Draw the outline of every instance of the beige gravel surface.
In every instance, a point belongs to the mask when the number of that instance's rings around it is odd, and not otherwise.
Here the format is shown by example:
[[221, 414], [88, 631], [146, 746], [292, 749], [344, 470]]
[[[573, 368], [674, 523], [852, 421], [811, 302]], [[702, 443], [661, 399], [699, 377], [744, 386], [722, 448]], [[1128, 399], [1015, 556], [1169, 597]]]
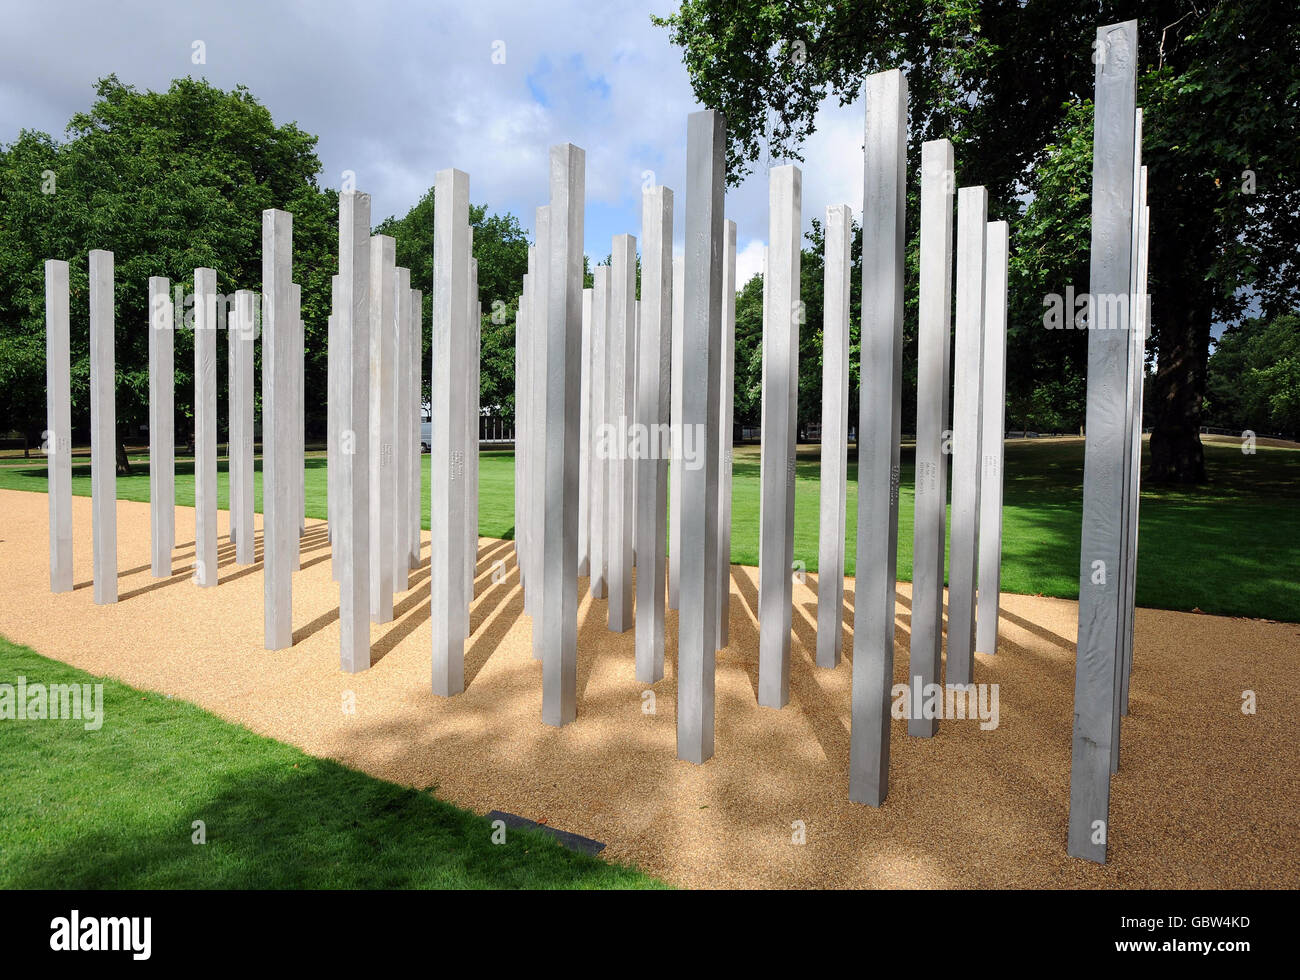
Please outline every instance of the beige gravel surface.
[[[120, 602], [99, 608], [92, 603], [90, 498], [73, 497], [77, 589], [61, 596], [48, 592], [46, 496], [0, 489], [0, 634], [72, 665], [194, 702], [228, 720], [384, 778], [424, 789], [479, 812], [499, 808], [607, 842], [606, 856], [690, 887], [1299, 887], [1300, 784], [1295, 743], [1300, 625], [1139, 609], [1130, 717], [1125, 722], [1121, 771], [1113, 778], [1110, 864], [1099, 866], [1065, 856], [1077, 604], [1060, 599], [1004, 595], [998, 656], [978, 655], [976, 681], [999, 685], [999, 726], [984, 732], [976, 721], [944, 722], [933, 740], [908, 738], [905, 720], [893, 721], [891, 790], [883, 808], [847, 802], [853, 580], [847, 582], [845, 660], [834, 671], [815, 668], [816, 582], [796, 586], [790, 705], [779, 711], [757, 706], [756, 568], [732, 566], [731, 646], [717, 656], [717, 755], [701, 767], [675, 760], [675, 611], [667, 612], [667, 677], [651, 689], [635, 681], [633, 633], [611, 634], [605, 627], [606, 604], [584, 596], [579, 607], [579, 720], [559, 730], [541, 723], [541, 666], [533, 659], [511, 543], [482, 538], [464, 695], [444, 700], [431, 694], [427, 555], [397, 598], [395, 622], [372, 627], [373, 667], [355, 676], [338, 670], [338, 612], [323, 522], [309, 521], [301, 571], [293, 576], [295, 646], [275, 653], [262, 649], [262, 573], [260, 564], [238, 568], [221, 511], [220, 585], [204, 590], [192, 584], [193, 510], [177, 507], [176, 576], [156, 581], [149, 574], [149, 505], [119, 502]], [[911, 585], [899, 584], [895, 680], [906, 676]], [[1255, 691], [1257, 712], [1242, 713], [1244, 691]], [[342, 710], [348, 692], [355, 694], [356, 714]]]

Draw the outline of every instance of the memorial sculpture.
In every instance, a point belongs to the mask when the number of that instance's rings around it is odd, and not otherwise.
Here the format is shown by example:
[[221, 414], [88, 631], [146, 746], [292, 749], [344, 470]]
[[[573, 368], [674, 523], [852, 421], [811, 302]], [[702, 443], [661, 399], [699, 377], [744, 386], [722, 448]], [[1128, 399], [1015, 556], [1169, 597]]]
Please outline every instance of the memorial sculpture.
[[975, 651], [988, 654], [997, 653], [1002, 532], [1006, 349], [1009, 228], [1005, 221], [993, 221], [986, 226], [986, 268], [981, 395], [981, 461], [980, 472], [976, 626]]
[[[47, 415], [46, 433], [48, 488], [50, 586], [52, 593], [71, 592], [74, 586], [73, 575], [71, 463], [70, 295], [68, 262], [60, 260], [47, 260], [45, 264]], [[160, 529], [157, 520], [158, 506], [153, 507], [153, 574], [158, 575], [164, 562], [169, 576], [171, 547], [168, 543], [165, 560], [159, 558]], [[151, 338], [151, 368], [154, 361], [155, 348]], [[151, 500], [161, 500], [161, 495], [151, 493]]]
[[[684, 255], [673, 257], [673, 191], [659, 185], [644, 190], [639, 285], [637, 239], [625, 233], [583, 289], [585, 151], [568, 143], [550, 148], [550, 195], [538, 218], [516, 317], [515, 549], [542, 674], [542, 721], [563, 726], [578, 717], [578, 577], [587, 575], [591, 599], [606, 600], [610, 630], [635, 629], [635, 676], [647, 684], [665, 677], [665, 609], [677, 608], [677, 757], [698, 764], [714, 755], [714, 654], [728, 644], [730, 525], [737, 226], [723, 217], [725, 129], [722, 115], [707, 109], [687, 118]], [[1136, 21], [1099, 28], [1097, 42], [1087, 427], [1068, 853], [1100, 862], [1106, 859], [1110, 792], [1132, 667], [1148, 234], [1140, 113], [1135, 107]], [[953, 145], [937, 139], [922, 146], [913, 597], [908, 684], [923, 687], [940, 683], [949, 409], [952, 413], [952, 551], [946, 683], [971, 684], [979, 654], [997, 653], [1007, 326], [1008, 224], [989, 220], [984, 188], [954, 188]], [[394, 596], [420, 561], [422, 293], [394, 263], [394, 240], [370, 234], [370, 197], [351, 190], [339, 194], [339, 258], [328, 331], [328, 516], [334, 578], [339, 582], [340, 668], [349, 673], [370, 667], [370, 623], [392, 620]], [[898, 69], [866, 79], [857, 523], [849, 777], [849, 799], [878, 806], [887, 798], [897, 555], [908, 87]], [[195, 269], [196, 582], [216, 586], [216, 332], [227, 315], [231, 528], [239, 565], [254, 562], [254, 343], [262, 346], [264, 645], [274, 650], [292, 645], [292, 577], [305, 518], [303, 329], [299, 286], [292, 282], [292, 214], [263, 211], [263, 289], [218, 297], [216, 269]], [[430, 601], [432, 690], [443, 697], [461, 693], [476, 574], [481, 315], [465, 172], [437, 172], [433, 267]], [[772, 169], [764, 305], [763, 434], [758, 701], [778, 709], [788, 702], [800, 296], [801, 171], [786, 165]], [[824, 265], [822, 457], [816, 664], [833, 670], [841, 659], [848, 459], [851, 208], [827, 208]], [[89, 252], [90, 418], [95, 603], [117, 601], [112, 252]], [[50, 588], [72, 589], [68, 264], [46, 261]], [[151, 575], [172, 576], [174, 538], [173, 335], [179, 315], [164, 277], [149, 279]], [[937, 719], [908, 717], [908, 735], [934, 736]]]
[[115, 313], [114, 254], [103, 250], [92, 250], [89, 254], [89, 305], [92, 520], [93, 540], [93, 591], [95, 604], [110, 604], [118, 601], [118, 580], [116, 499], [116, 440], [114, 326]]
[[803, 306], [799, 298], [802, 221], [801, 191], [802, 175], [797, 166], [774, 167], [770, 175], [768, 265], [764, 283], [763, 368], [759, 614], [759, 704], [780, 709], [789, 700], [789, 667], [793, 596], [795, 451], [796, 447], [799, 332]]
[[448, 169], [437, 172], [435, 187], [433, 318], [433, 343], [431, 373], [433, 395], [430, 506], [439, 519], [431, 520], [430, 578], [432, 637], [432, 689], [436, 695], [451, 696], [464, 690], [464, 650], [467, 610], [464, 573], [465, 525], [465, 386], [468, 356], [469, 221], [468, 216], [469, 176], [460, 170]]
[[394, 394], [397, 369], [395, 240], [389, 235], [372, 236], [370, 251], [370, 350], [369, 363], [370, 385], [369, 425], [370, 465], [369, 474], [370, 533], [370, 614], [372, 622], [382, 624], [393, 620], [394, 600], [395, 485], [395, 440], [396, 426]]
[[717, 528], [718, 474], [718, 432], [714, 421], [718, 413], [722, 306], [725, 157], [725, 122], [720, 112], [705, 109], [687, 117], [686, 213], [684, 270], [682, 400], [680, 424], [704, 435], [702, 465], [682, 468], [680, 497], [681, 501], [677, 683], [677, 756], [690, 762], [703, 763], [714, 754], [716, 630], [718, 574]]
[[844, 588], [847, 481], [847, 446], [852, 212], [848, 205], [837, 205], [826, 209], [824, 249], [824, 283], [822, 407], [818, 577], [817, 666], [833, 668], [839, 664], [842, 644], [842, 612]]
[[[1099, 27], [1096, 38], [1092, 209], [1089, 287], [1086, 431], [1070, 792], [1068, 853], [1099, 862], [1106, 860], [1109, 831], [1110, 778], [1118, 760], [1119, 720], [1127, 671], [1124, 634], [1133, 599], [1120, 586], [1137, 538], [1125, 530], [1132, 519], [1141, 425], [1141, 409], [1129, 410], [1134, 373], [1141, 370], [1138, 343], [1143, 326], [1133, 318], [1135, 292], [1143, 287], [1146, 243], [1141, 223], [1140, 139], [1136, 101], [1137, 21], [1130, 21]], [[1127, 298], [1127, 302], [1099, 302], [1110, 297]]]
[[218, 299], [216, 289], [216, 272], [212, 268], [195, 269], [194, 336], [194, 403], [195, 549], [196, 553], [194, 580], [200, 586], [210, 587], [217, 585], [217, 386], [216, 353]]
[[868, 76], [865, 86], [865, 112], [861, 350], [858, 443], [857, 573], [854, 612], [854, 647], [850, 744], [849, 796], [852, 801], [881, 806], [888, 792], [890, 707], [893, 676], [899, 486], [899, 444], [901, 420], [901, 358], [905, 243], [907, 83], [902, 71], [893, 70]]
[[664, 622], [666, 599], [667, 490], [668, 456], [659, 451], [661, 434], [669, 430], [671, 351], [673, 192], [665, 186], [647, 188], [642, 194], [642, 235], [641, 316], [636, 353], [636, 433], [644, 440], [643, 451], [635, 458], [636, 500], [636, 550], [640, 560], [636, 580], [636, 679], [651, 684], [664, 677]]
[[543, 619], [543, 722], [557, 726], [573, 721], [577, 715], [577, 605], [579, 448], [581, 377], [584, 203], [585, 199], [585, 152], [571, 143], [550, 147], [549, 240], [539, 244], [547, 253], [548, 286], [545, 313], [545, 351], [546, 415], [544, 421], [546, 456], [543, 490], [546, 532], [544, 545], [542, 589]]
[[987, 193], [983, 187], [965, 187], [958, 189], [955, 303], [955, 334], [953, 360], [951, 519], [946, 681], [950, 684], [970, 684], [973, 680], [975, 632], [975, 592], [977, 579], [983, 390], [984, 312], [987, 206]]
[[[952, 144], [946, 139], [923, 143], [920, 182], [920, 252], [918, 298], [917, 409], [915, 447], [914, 525], [912, 607], [908, 683], [918, 691], [940, 682], [942, 666], [944, 568], [947, 514], [948, 458], [948, 427], [950, 396], [954, 158]], [[909, 736], [932, 737], [937, 731], [938, 717], [918, 714], [908, 718]]]
[[[719, 371], [719, 424], [717, 557], [718, 567], [718, 603], [716, 617], [716, 646], [719, 651], [729, 645], [730, 590], [731, 516], [733, 482], [735, 343], [737, 225], [734, 221], [726, 220], [724, 224], [724, 252], [722, 330]], [[674, 311], [678, 307], [674, 299]]]
[[369, 497], [370, 317], [371, 247], [370, 224], [371, 196], [350, 189], [339, 195], [339, 268], [335, 298], [336, 334], [339, 344], [337, 369], [331, 379], [331, 394], [338, 398], [334, 433], [329, 449], [330, 462], [338, 467], [334, 517], [338, 526], [332, 529], [332, 559], [340, 592], [340, 666], [344, 672], [353, 673], [370, 668], [370, 506]]
[[297, 335], [296, 318], [292, 303], [292, 214], [271, 208], [263, 212], [262, 365], [263, 447], [263, 525], [264, 627], [266, 648], [274, 651], [292, 646], [292, 572], [299, 545], [297, 469], [293, 459], [297, 421], [294, 417], [295, 406], [293, 372], [298, 359], [291, 348]]
[[159, 579], [172, 576], [172, 553], [175, 545], [174, 346], [174, 313], [169, 281], [162, 277], [151, 277], [149, 281], [150, 446], [151, 574]]
[[228, 340], [231, 366], [228, 400], [229, 445], [228, 452], [230, 519], [231, 536], [236, 546], [236, 563], [241, 566], [252, 564], [255, 558], [254, 517], [254, 352], [257, 323], [257, 294], [250, 290], [237, 290], [229, 318]]

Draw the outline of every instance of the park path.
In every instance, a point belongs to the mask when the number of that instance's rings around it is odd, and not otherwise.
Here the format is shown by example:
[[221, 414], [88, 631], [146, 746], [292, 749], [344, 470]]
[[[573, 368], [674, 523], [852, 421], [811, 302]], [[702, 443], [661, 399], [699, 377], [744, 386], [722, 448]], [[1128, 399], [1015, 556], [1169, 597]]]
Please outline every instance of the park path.
[[[815, 668], [816, 580], [796, 586], [790, 705], [779, 711], [757, 707], [756, 569], [732, 566], [731, 646], [717, 656], [717, 755], [702, 767], [675, 760], [675, 611], [667, 612], [667, 678], [650, 688], [635, 681], [633, 636], [605, 630], [605, 602], [583, 597], [579, 611], [579, 718], [561, 730], [541, 724], [541, 664], [533, 660], [511, 543], [482, 538], [464, 695], [446, 701], [431, 694], [428, 556], [397, 597], [394, 623], [372, 627], [373, 667], [357, 676], [339, 672], [337, 602], [323, 522], [309, 520], [301, 566], [293, 581], [295, 646], [275, 653], [262, 648], [262, 572], [259, 564], [235, 567], [225, 511], [219, 513], [220, 585], [201, 590], [191, 582], [194, 511], [177, 507], [176, 576], [158, 581], [149, 576], [149, 505], [119, 502], [120, 602], [104, 607], [92, 603], [90, 498], [73, 497], [75, 591], [57, 596], [48, 592], [46, 496], [0, 489], [0, 634], [74, 666], [193, 702], [230, 721], [380, 777], [421, 788], [476, 811], [506, 810], [608, 843], [605, 855], [687, 887], [1300, 887], [1300, 780], [1293, 749], [1300, 625], [1141, 609], [1121, 770], [1113, 781], [1110, 864], [1099, 867], [1065, 856], [1076, 604], [1065, 599], [1004, 595], [999, 656], [977, 655], [976, 682], [999, 684], [999, 725], [985, 732], [976, 721], [943, 722], [934, 740], [908, 739], [904, 720], [893, 721], [891, 795], [880, 810], [847, 802], [847, 771], [852, 619], [846, 611], [846, 659], [834, 671]], [[895, 681], [906, 677], [911, 586], [899, 584]], [[1244, 691], [1256, 692], [1257, 713], [1242, 713]]]

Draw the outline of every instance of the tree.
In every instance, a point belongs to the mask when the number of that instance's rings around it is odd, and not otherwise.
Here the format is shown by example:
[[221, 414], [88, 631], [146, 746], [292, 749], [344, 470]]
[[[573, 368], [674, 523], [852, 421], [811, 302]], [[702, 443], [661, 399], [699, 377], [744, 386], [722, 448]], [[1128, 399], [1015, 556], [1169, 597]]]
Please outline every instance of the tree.
[[762, 340], [763, 314], [763, 276], [757, 273], [745, 284], [736, 297], [733, 402], [733, 421], [736, 427], [756, 427], [761, 424]]
[[[522, 279], [527, 270], [529, 244], [527, 234], [513, 213], [489, 213], [487, 204], [469, 205], [469, 219], [473, 234], [472, 254], [478, 263], [478, 283], [482, 315], [480, 319], [481, 344], [480, 403], [485, 409], [496, 405], [506, 416], [514, 416], [515, 320]], [[435, 190], [431, 187], [403, 218], [389, 217], [379, 224], [374, 233], [394, 236], [397, 266], [410, 268], [412, 285], [422, 289], [424, 309], [422, 313], [424, 363], [428, 365], [431, 355], [433, 256], [432, 247], [435, 205]], [[423, 371], [425, 401], [431, 397], [431, 380], [428, 369]]]
[[[822, 402], [824, 295], [824, 229], [821, 220], [813, 218], [811, 230], [804, 235], [809, 245], [801, 249], [799, 294], [802, 305], [802, 319], [799, 326], [798, 395], [798, 430], [800, 439], [804, 438], [809, 423], [821, 420]], [[763, 276], [760, 272], [743, 286], [737, 297], [734, 402], [734, 419], [736, 425], [757, 426], [761, 423], [762, 360], [762, 310]], [[860, 291], [851, 290], [849, 325], [849, 405], [854, 404], [859, 382], [860, 341]], [[861, 283], [861, 227], [854, 221], [851, 228], [850, 282]], [[915, 405], [915, 358], [913, 354], [904, 365], [904, 376], [912, 378], [913, 390], [910, 396], [904, 391], [904, 405]]]
[[[1075, 2], [992, 0], [880, 0], [845, 5], [826, 0], [685, 0], [676, 15], [655, 19], [679, 46], [698, 99], [727, 116], [729, 180], [738, 182], [764, 151], [795, 160], [826, 96], [852, 101], [870, 72], [906, 65], [910, 92], [909, 170], [916, 173], [922, 141], [947, 136], [955, 142], [958, 182], [988, 186], [991, 216], [1011, 219], [1014, 262], [1023, 262], [1021, 280], [1087, 289], [1077, 270], [1088, 249], [1087, 207], [1079, 208], [1065, 243], [1041, 238], [1061, 231], [1045, 214], [1027, 225], [1019, 221], [1035, 188], [1053, 180], [1052, 169], [1078, 161], [1048, 151], [1078, 142], [1093, 88], [1092, 46], [1096, 25], [1140, 18], [1139, 102], [1146, 109], [1144, 150], [1152, 211], [1150, 264], [1152, 339], [1159, 367], [1155, 380], [1151, 479], [1197, 483], [1205, 478], [1199, 434], [1211, 324], [1240, 317], [1245, 301], [1255, 297], [1270, 318], [1295, 305], [1300, 283], [1295, 251], [1300, 225], [1300, 7], [1263, 0]], [[1047, 338], [1026, 339], [1034, 323], [1022, 320], [1012, 328], [1009, 381], [1027, 405], [1037, 385], [1026, 371], [1045, 359]], [[1068, 369], [1042, 387], [1076, 398], [1081, 379]], [[1060, 334], [1065, 362], [1074, 364], [1079, 337]], [[1090, 180], [1071, 192], [1089, 194]]]
[[1300, 427], [1300, 314], [1290, 313], [1273, 319], [1251, 318], [1227, 329], [1218, 340], [1208, 362], [1207, 419], [1211, 424], [1232, 429], [1295, 433]]
[[1087, 333], [1075, 328], [1074, 309], [1067, 310], [1060, 329], [1045, 329], [1049, 297], [1060, 297], [1064, 306], [1068, 284], [1087, 283], [1089, 271], [1092, 143], [1092, 105], [1090, 100], [1068, 104], [1058, 131], [1043, 149], [1040, 162], [1031, 172], [1028, 183], [1032, 197], [1014, 226], [1017, 246], [1009, 259], [1007, 369], [1008, 423], [1024, 430], [1077, 433], [1084, 424], [1086, 409]]
[[1209, 426], [1242, 430], [1259, 427], [1258, 420], [1251, 420], [1251, 409], [1247, 404], [1244, 382], [1250, 371], [1247, 346], [1261, 331], [1264, 325], [1262, 320], [1254, 318], [1228, 328], [1215, 343], [1215, 350], [1208, 359], [1205, 420]]
[[[72, 391], [74, 427], [85, 431], [89, 409], [87, 252], [98, 247], [115, 252], [116, 411], [119, 435], [148, 421], [148, 278], [164, 275], [190, 295], [195, 267], [215, 268], [219, 293], [261, 288], [261, 210], [274, 207], [294, 213], [294, 275], [302, 287], [302, 311], [306, 329], [307, 391], [325, 391], [324, 349], [337, 231], [337, 196], [317, 186], [316, 138], [290, 123], [276, 127], [269, 112], [242, 86], [226, 92], [191, 77], [174, 81], [165, 93], [140, 92], [111, 75], [97, 83], [94, 105], [71, 118], [63, 144], [44, 134], [24, 130], [14, 144], [0, 148], [0, 416], [37, 437], [44, 427], [44, 258], [63, 258], [70, 263]], [[177, 432], [182, 434], [193, 415], [193, 337], [178, 328], [175, 348]], [[309, 426], [324, 428], [324, 400], [308, 401]], [[224, 338], [219, 338], [218, 364], [224, 364]]]

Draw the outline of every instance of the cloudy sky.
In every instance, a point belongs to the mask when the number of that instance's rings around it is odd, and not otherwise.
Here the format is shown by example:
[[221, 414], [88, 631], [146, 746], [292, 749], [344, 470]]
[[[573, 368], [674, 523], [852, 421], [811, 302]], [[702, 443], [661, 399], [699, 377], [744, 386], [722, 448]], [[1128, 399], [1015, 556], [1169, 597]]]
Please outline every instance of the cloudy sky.
[[[675, 9], [675, 0], [526, 2], [490, 0], [450, 3], [247, 0], [104, 3], [99, 1], [20, 5], [8, 11], [0, 38], [0, 142], [11, 142], [24, 127], [61, 135], [72, 113], [90, 105], [95, 80], [110, 73], [139, 88], [164, 89], [172, 78], [193, 74], [224, 88], [246, 84], [279, 123], [291, 121], [320, 137], [321, 182], [337, 186], [344, 170], [356, 171], [358, 188], [373, 194], [373, 219], [404, 213], [433, 183], [436, 171], [452, 165], [469, 173], [472, 201], [515, 213], [531, 232], [536, 205], [546, 203], [548, 146], [569, 140], [587, 150], [586, 252], [596, 261], [608, 255], [613, 234], [640, 232], [640, 194], [646, 170], [676, 192], [676, 248], [682, 250], [686, 114], [698, 109], [679, 52], [649, 17]], [[824, 105], [816, 133], [805, 148], [803, 211], [805, 228], [831, 204], [847, 203], [861, 216], [863, 107]], [[767, 233], [767, 167], [782, 160], [761, 163], [743, 186], [727, 191], [727, 215], [738, 223], [738, 286], [761, 267], [761, 249]], [[194, 64], [195, 42], [201, 41], [207, 63]]]

